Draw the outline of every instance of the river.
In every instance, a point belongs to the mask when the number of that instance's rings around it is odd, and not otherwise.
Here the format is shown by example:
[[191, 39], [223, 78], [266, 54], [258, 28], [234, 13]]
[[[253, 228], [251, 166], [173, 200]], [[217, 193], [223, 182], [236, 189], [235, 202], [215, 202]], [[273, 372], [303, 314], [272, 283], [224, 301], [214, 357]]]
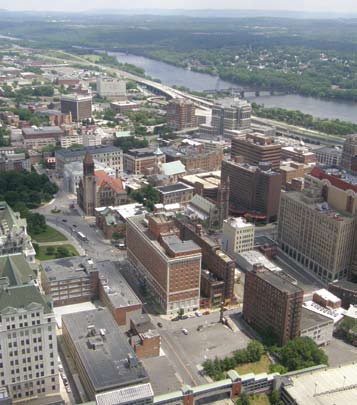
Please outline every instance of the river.
[[[154, 78], [160, 79], [162, 83], [171, 86], [183, 86], [196, 91], [213, 90], [217, 88], [224, 89], [237, 87], [237, 84], [221, 80], [216, 77], [210, 75], [192, 71], [149, 58], [135, 55], [115, 52], [111, 54], [116, 56], [119, 62], [132, 64], [144, 69], [146, 74]], [[357, 123], [357, 103], [352, 102], [323, 100], [316, 98], [297, 95], [271, 95], [263, 94], [258, 97], [252, 94], [248, 94], [246, 98], [259, 104], [263, 104], [267, 107], [279, 107], [291, 110], [298, 110], [304, 113], [313, 115], [314, 117], [330, 119], [338, 119]], [[230, 98], [226, 98], [222, 100], [224, 104], [228, 104], [233, 100]]]

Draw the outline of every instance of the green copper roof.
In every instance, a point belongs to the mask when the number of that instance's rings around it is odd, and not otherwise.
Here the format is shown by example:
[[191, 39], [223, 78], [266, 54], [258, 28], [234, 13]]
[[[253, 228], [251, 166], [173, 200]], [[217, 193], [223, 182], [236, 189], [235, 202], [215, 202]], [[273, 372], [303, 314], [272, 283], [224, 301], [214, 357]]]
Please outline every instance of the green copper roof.
[[10, 287], [6, 289], [0, 290], [0, 311], [4, 314], [11, 311], [12, 308], [18, 309], [22, 308], [30, 310], [32, 307], [35, 308], [35, 306], [40, 305], [44, 308], [44, 313], [48, 313], [52, 312], [51, 307], [45, 296], [41, 295], [40, 291], [33, 285], [24, 285], [18, 286]]
[[19, 285], [28, 283], [36, 278], [34, 273], [29, 264], [26, 260], [22, 253], [18, 254], [10, 255], [0, 257], [0, 277], [7, 277], [9, 282], [9, 286]]

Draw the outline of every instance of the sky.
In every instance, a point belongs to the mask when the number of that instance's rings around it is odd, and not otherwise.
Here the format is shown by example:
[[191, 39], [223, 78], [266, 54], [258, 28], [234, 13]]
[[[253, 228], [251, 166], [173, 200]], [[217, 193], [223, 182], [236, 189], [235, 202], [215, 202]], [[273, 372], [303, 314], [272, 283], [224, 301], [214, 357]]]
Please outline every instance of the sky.
[[17, 10], [70, 11], [77, 11], [93, 9], [124, 9], [143, 8], [147, 9], [151, 8], [160, 9], [242, 9], [273, 10], [290, 10], [310, 12], [357, 12], [357, 0], [248, 0], [188, 0], [88, 0], [0, 0], [0, 9]]

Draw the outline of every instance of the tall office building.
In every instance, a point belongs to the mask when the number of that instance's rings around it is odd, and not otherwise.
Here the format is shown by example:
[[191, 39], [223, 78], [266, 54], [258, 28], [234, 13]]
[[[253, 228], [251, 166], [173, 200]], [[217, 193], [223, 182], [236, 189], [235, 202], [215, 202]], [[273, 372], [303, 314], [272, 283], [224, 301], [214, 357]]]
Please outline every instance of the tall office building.
[[275, 172], [263, 165], [255, 166], [244, 163], [239, 163], [232, 161], [222, 161], [221, 178], [221, 182], [226, 182], [229, 177], [230, 181], [230, 205], [231, 209], [239, 213], [265, 220], [268, 222], [276, 220], [279, 204], [282, 181], [282, 177], [281, 173]]
[[96, 86], [97, 84], [97, 93], [102, 97], [115, 98], [121, 100], [126, 100], [126, 81], [122, 79], [106, 77], [102, 77], [97, 79]]
[[180, 240], [179, 231], [175, 226], [172, 219], [159, 214], [147, 216], [139, 215], [127, 218], [127, 232], [126, 237], [128, 258], [138, 274], [139, 279], [154, 293], [165, 313], [170, 314], [175, 313], [181, 308], [188, 311], [199, 307], [200, 297], [201, 248], [191, 240]]
[[267, 269], [260, 265], [254, 265], [253, 270], [246, 272], [245, 279], [243, 309], [243, 317], [248, 324], [262, 333], [268, 333], [275, 336], [280, 345], [286, 344], [289, 340], [299, 336], [304, 291], [278, 272], [274, 272]]
[[252, 107], [247, 101], [243, 100], [237, 100], [233, 105], [229, 107], [225, 107], [221, 105], [217, 105], [213, 106], [212, 113], [211, 125], [214, 129], [215, 135], [223, 135], [225, 130], [242, 130], [250, 128], [251, 124], [251, 119]]
[[66, 114], [71, 113], [73, 121], [80, 121], [88, 119], [92, 117], [92, 96], [90, 95], [68, 94], [70, 95], [63, 95], [61, 98], [61, 112]]
[[167, 121], [169, 128], [178, 131], [188, 128], [193, 128], [197, 126], [195, 114], [196, 109], [194, 103], [188, 100], [182, 99], [173, 99], [168, 103], [167, 108]]
[[21, 254], [0, 257], [0, 274], [1, 278], [0, 293], [0, 387], [6, 387], [13, 401], [26, 403], [31, 400], [41, 400], [42, 397], [59, 394], [59, 381], [57, 361], [58, 352], [57, 351], [56, 322], [50, 301], [40, 293], [39, 289], [34, 285], [35, 275]]
[[344, 143], [342, 152], [341, 165], [344, 169], [352, 171], [356, 173], [357, 173], [356, 160], [357, 162], [357, 134], [353, 134], [355, 135], [349, 135], [346, 139]]
[[308, 188], [301, 192], [288, 192], [281, 195], [280, 207], [278, 219], [278, 241], [281, 251], [297, 263], [300, 267], [326, 283], [341, 279], [346, 279], [349, 275], [356, 251], [355, 242], [357, 227], [357, 217], [343, 210], [337, 210], [327, 202], [324, 196], [327, 188], [321, 187]]
[[245, 163], [257, 165], [261, 163], [265, 163], [271, 165], [271, 168], [275, 170], [279, 170], [281, 158], [281, 145], [274, 142], [273, 138], [259, 133], [253, 133], [235, 137], [232, 139], [231, 150], [231, 155], [232, 159], [240, 156], [243, 157]]

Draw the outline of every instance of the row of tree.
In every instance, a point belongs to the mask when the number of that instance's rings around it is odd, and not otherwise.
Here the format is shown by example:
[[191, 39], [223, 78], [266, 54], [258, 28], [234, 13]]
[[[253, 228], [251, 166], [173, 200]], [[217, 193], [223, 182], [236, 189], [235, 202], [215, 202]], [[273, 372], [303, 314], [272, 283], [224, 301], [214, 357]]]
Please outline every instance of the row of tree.
[[342, 136], [357, 132], [357, 124], [336, 119], [337, 120], [326, 120], [315, 118], [309, 114], [305, 114], [300, 111], [292, 110], [288, 110], [281, 108], [265, 108], [264, 106], [252, 103], [254, 114], [259, 117], [266, 118], [288, 123], [288, 124], [303, 127], [309, 129], [314, 130], [333, 135], [338, 135]]
[[223, 379], [226, 371], [233, 369], [240, 364], [249, 363], [260, 361], [261, 357], [265, 354], [266, 350], [262, 344], [258, 341], [252, 340], [248, 345], [246, 349], [236, 350], [231, 357], [226, 357], [223, 359], [218, 359], [217, 357], [213, 360], [208, 359], [202, 364], [204, 373], [210, 377], [215, 380]]

